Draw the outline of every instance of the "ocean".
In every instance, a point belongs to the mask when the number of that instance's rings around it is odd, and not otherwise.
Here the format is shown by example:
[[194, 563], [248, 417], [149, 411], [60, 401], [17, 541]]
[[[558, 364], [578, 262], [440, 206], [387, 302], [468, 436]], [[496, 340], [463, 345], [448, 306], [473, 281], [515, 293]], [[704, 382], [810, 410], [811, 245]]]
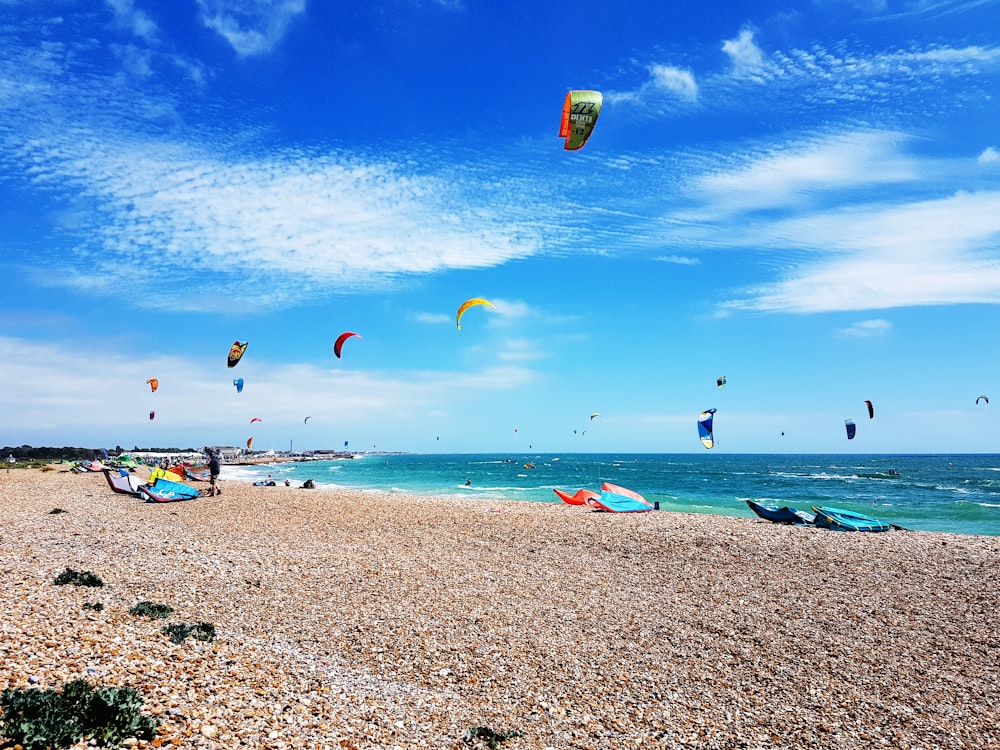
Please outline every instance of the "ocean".
[[1000, 455], [734, 455], [706, 453], [702, 454], [551, 454], [529, 455], [480, 454], [367, 454], [350, 459], [223, 467], [221, 479], [252, 482], [268, 478], [282, 484], [287, 478], [296, 488], [310, 478], [320, 487], [335, 487], [404, 494], [559, 503], [553, 488], [574, 492], [579, 488], [598, 489], [604, 480], [635, 490], [659, 505], [660, 512], [687, 512], [754, 517], [745, 501], [804, 509], [820, 505], [856, 510], [911, 530], [1000, 536]]

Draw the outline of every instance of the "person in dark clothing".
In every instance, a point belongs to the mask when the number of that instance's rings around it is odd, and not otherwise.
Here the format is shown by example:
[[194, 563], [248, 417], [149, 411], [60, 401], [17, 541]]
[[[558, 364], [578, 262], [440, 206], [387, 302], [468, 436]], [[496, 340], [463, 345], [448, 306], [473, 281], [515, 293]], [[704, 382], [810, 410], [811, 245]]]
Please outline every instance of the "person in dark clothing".
[[217, 487], [217, 482], [221, 467], [218, 454], [211, 450], [206, 448], [209, 457], [208, 466], [210, 474], [210, 480], [211, 486], [209, 496], [215, 496], [221, 492]]

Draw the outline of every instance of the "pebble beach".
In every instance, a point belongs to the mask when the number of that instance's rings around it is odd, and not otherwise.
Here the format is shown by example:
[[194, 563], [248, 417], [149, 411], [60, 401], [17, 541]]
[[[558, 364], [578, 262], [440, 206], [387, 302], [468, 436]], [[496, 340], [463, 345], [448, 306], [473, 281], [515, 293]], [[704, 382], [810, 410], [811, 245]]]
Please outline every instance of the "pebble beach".
[[[159, 505], [112, 492], [101, 474], [75, 474], [57, 467], [0, 471], [0, 688], [56, 688], [81, 676], [96, 685], [136, 688], [160, 725], [154, 740], [129, 740], [131, 747], [230, 748], [486, 748], [486, 739], [464, 738], [476, 726], [507, 734], [505, 750], [545, 748], [968, 748], [1000, 750], [1000, 537], [900, 531], [862, 535], [774, 525], [762, 520], [678, 513], [608, 514], [556, 503], [452, 499], [222, 482], [223, 495]], [[161, 630], [168, 623], [214, 624], [215, 640], [174, 643]], [[53, 585], [65, 568], [96, 573], [103, 587]], [[130, 615], [128, 609], [142, 600], [165, 604], [174, 610], [166, 621]]]

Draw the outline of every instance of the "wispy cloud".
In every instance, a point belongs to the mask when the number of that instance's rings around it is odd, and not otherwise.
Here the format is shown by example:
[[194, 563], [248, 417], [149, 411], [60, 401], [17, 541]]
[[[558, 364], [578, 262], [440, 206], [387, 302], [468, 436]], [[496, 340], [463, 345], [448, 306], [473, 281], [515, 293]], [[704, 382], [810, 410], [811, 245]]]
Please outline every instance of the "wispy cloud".
[[156, 40], [158, 32], [157, 25], [145, 12], [136, 8], [133, 0], [106, 0], [114, 15], [117, 24], [135, 36], [151, 42]]
[[365, 160], [347, 155], [268, 151], [255, 158], [230, 159], [207, 153], [203, 147], [124, 136], [110, 139], [82, 138], [79, 131], [70, 139], [53, 134], [33, 141], [26, 157], [36, 165], [35, 178], [40, 187], [56, 181], [71, 186], [93, 209], [81, 215], [83, 234], [102, 283], [114, 287], [148, 268], [150, 261], [204, 272], [201, 280], [184, 280], [175, 286], [166, 278], [162, 300], [154, 292], [146, 302], [175, 306], [190, 297], [194, 307], [204, 307], [195, 290], [213, 291], [216, 302], [243, 298], [263, 306], [285, 304], [326, 287], [344, 291], [379, 287], [401, 274], [423, 274], [450, 268], [483, 268], [538, 251], [538, 231], [520, 223], [497, 201], [498, 191], [487, 201], [478, 182], [416, 172], [411, 165], [386, 158]]
[[240, 57], [247, 57], [266, 54], [272, 51], [283, 39], [293, 21], [304, 13], [306, 8], [305, 0], [198, 0], [202, 21], [206, 27], [216, 32], [225, 39]]
[[[95, 271], [87, 277], [49, 272], [49, 283], [102, 285], [121, 294], [152, 266], [186, 269], [142, 297], [142, 304], [182, 309], [264, 309], [343, 292], [380, 288], [408, 275], [490, 267], [542, 253], [645, 251], [664, 263], [693, 264], [710, 248], [765, 254], [777, 277], [751, 288], [724, 293], [721, 308], [805, 312], [996, 300], [1000, 295], [997, 273], [998, 195], [970, 154], [950, 159], [918, 156], [919, 137], [899, 128], [827, 130], [817, 135], [708, 148], [696, 153], [582, 154], [604, 177], [586, 196], [564, 186], [567, 166], [535, 158], [532, 166], [498, 169], [495, 160], [435, 142], [416, 159], [411, 151], [291, 150], [245, 134], [202, 132], [183, 124], [182, 106], [170, 96], [112, 87], [108, 77], [74, 75], [62, 46], [5, 44], [0, 56], [0, 159], [39, 193], [58, 196], [68, 252], [52, 261], [70, 266], [84, 259]], [[659, 63], [647, 66], [643, 83], [619, 96], [634, 103], [653, 95], [684, 105], [768, 108], [770, 94], [784, 96], [807, 81], [813, 102], [861, 101], [877, 95], [896, 102], [924, 90], [949, 103], [941, 94], [941, 79], [993, 84], [1000, 69], [1000, 47], [924, 48], [865, 55], [821, 50], [766, 52], [747, 28], [724, 44], [730, 67], [698, 78], [687, 68]], [[304, 8], [303, 2], [234, 4], [199, 0], [204, 13], [262, 30], [274, 44]], [[130, 0], [111, 0], [115, 15], [137, 35], [146, 28]], [[529, 309], [513, 301], [490, 322], [498, 325]], [[995, 147], [978, 154], [979, 165], [996, 163]], [[229, 146], [237, 137], [242, 145], [238, 157]], [[588, 236], [586, 248], [566, 238]]]
[[419, 311], [412, 314], [412, 320], [421, 323], [435, 325], [455, 324], [454, 316], [439, 312]]
[[718, 169], [692, 180], [690, 189], [711, 205], [713, 214], [781, 207], [788, 209], [821, 193], [827, 194], [845, 189], [884, 184], [899, 184], [918, 180], [919, 174], [914, 160], [902, 152], [901, 147], [909, 139], [905, 134], [894, 132], [863, 131], [821, 136], [816, 139], [782, 145], [767, 151], [746, 155], [744, 163], [719, 164]]
[[701, 262], [699, 258], [695, 257], [676, 255], [670, 255], [666, 256], [660, 256], [655, 258], [656, 261], [679, 265], [696, 265]]
[[648, 67], [649, 77], [638, 89], [622, 91], [611, 89], [604, 92], [605, 98], [611, 103], [633, 103], [645, 106], [655, 99], [662, 99], [683, 103], [694, 103], [698, 97], [698, 86], [692, 70], [664, 64], [653, 64]]
[[645, 78], [632, 87], [612, 89], [608, 93], [610, 100], [631, 106], [645, 117], [679, 116], [692, 111], [692, 104], [715, 111], [759, 110], [766, 106], [780, 106], [787, 112], [825, 112], [839, 104], [849, 105], [855, 113], [868, 110], [899, 122], [907, 114], [937, 111], [944, 103], [940, 101], [941, 81], [952, 79], [981, 83], [983, 97], [991, 93], [989, 77], [1000, 68], [1000, 47], [971, 45], [962, 47], [942, 46], [915, 47], [867, 54], [838, 47], [834, 49], [819, 47], [765, 50], [758, 44], [754, 30], [744, 27], [735, 38], [724, 40], [720, 46], [730, 64], [723, 68], [696, 71], [664, 60], [644, 63], [640, 72]]
[[720, 310], [761, 310], [803, 313], [842, 310], [888, 309], [894, 307], [1000, 301], [1000, 192], [992, 189], [987, 177], [968, 169], [971, 158], [922, 158], [907, 149], [917, 142], [899, 133], [863, 132], [828, 136], [759, 153], [751, 152], [725, 170], [722, 164], [690, 182], [687, 205], [664, 215], [663, 239], [673, 245], [765, 250], [783, 254], [779, 280], [750, 287], [722, 302]]
[[774, 223], [753, 237], [759, 242], [787, 248], [810, 248], [816, 259], [797, 265], [783, 280], [746, 290], [748, 296], [723, 303], [725, 308], [799, 312], [888, 309], [908, 306], [1000, 302], [1000, 253], [995, 242], [1000, 233], [1000, 192], [983, 192], [901, 205], [878, 204], [810, 215]]
[[[222, 422], [231, 424], [233, 385], [218, 376], [218, 363], [184, 355], [98, 352], [92, 347], [74, 348], [65, 344], [48, 344], [0, 336], [0, 351], [5, 387], [0, 393], [0, 405], [7, 430], [26, 435], [59, 430], [59, 436], [72, 441], [72, 434], [93, 434], [95, 425], [118, 441], [166, 440]], [[527, 347], [510, 346], [511, 358], [490, 358], [487, 365], [462, 371], [418, 370], [389, 373], [372, 370], [326, 369], [301, 362], [277, 365], [254, 361], [243, 397], [250, 403], [267, 403], [267, 412], [255, 414], [265, 421], [255, 429], [259, 432], [281, 427], [282, 434], [311, 414], [310, 430], [319, 431], [332, 424], [356, 433], [370, 422], [396, 415], [401, 423], [431, 410], [445, 410], [458, 393], [514, 389], [537, 380], [538, 374], [516, 361], [530, 359]], [[159, 381], [158, 391], [151, 395], [146, 379], [155, 375]], [[153, 424], [146, 417], [151, 409], [157, 413]], [[206, 443], [225, 438], [206, 434]]]
[[920, 2], [906, 3], [901, 10], [891, 9], [888, 0], [873, 0], [868, 4], [862, 2], [858, 3], [860, 7], [871, 6], [867, 8], [880, 20], [912, 17], [935, 18], [967, 12], [992, 3], [994, 0], [924, 0]]
[[882, 336], [886, 335], [891, 332], [892, 324], [888, 321], [884, 319], [871, 319], [857, 322], [845, 328], [838, 330], [839, 336], [858, 338], [864, 338]]

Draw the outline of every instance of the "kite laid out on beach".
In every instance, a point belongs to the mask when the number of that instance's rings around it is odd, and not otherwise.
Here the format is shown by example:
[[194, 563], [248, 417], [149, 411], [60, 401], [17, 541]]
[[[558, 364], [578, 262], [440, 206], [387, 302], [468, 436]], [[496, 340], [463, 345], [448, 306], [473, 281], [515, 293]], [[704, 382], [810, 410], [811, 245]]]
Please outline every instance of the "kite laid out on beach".
[[236, 387], [237, 393], [241, 393], [243, 389], [244, 383], [244, 378], [234, 378], [233, 385]]
[[147, 379], [146, 383], [150, 385], [151, 392], [155, 392], [158, 388], [158, 378], [151, 378]]
[[713, 415], [717, 412], [716, 408], [710, 408], [700, 414], [698, 421], [699, 438], [706, 449], [711, 449], [714, 445], [713, 420]]
[[726, 385], [727, 381], [727, 377], [724, 375], [717, 378], [717, 386], [720, 387]]
[[338, 359], [341, 358], [341, 351], [344, 343], [348, 338], [353, 337], [361, 338], [360, 334], [348, 331], [341, 334], [336, 340], [334, 346], [334, 351], [335, 355]]
[[865, 400], [865, 404], [867, 408], [870, 420], [874, 415], [874, 410], [873, 403], [869, 400]]
[[647, 512], [654, 509], [654, 505], [648, 501], [640, 494], [631, 490], [604, 481], [601, 487], [602, 491], [599, 497], [591, 499], [586, 503], [593, 507], [610, 512]]
[[496, 309], [494, 305], [486, 299], [480, 298], [471, 298], [462, 303], [458, 309], [456, 316], [456, 321], [457, 329], [461, 331], [461, 320], [466, 311], [472, 307], [483, 305]]
[[603, 96], [601, 92], [590, 90], [574, 90], [568, 92], [565, 99], [562, 114], [559, 136], [565, 139], [564, 150], [578, 150], [586, 144], [596, 124], [603, 102]]
[[985, 395], [980, 395], [976, 400], [976, 405], [978, 405], [980, 401], [981, 400], [985, 401], [987, 405], [989, 404], [989, 400], [987, 396]]
[[558, 489], [554, 489], [555, 494], [562, 499], [565, 503], [573, 505], [587, 505], [589, 500], [593, 500], [601, 497], [599, 492], [586, 489], [579, 489], [572, 495]]
[[237, 340], [232, 345], [229, 351], [227, 362], [227, 366], [231, 368], [235, 367], [241, 359], [248, 345], [248, 342], [240, 342]]
[[648, 501], [640, 494], [631, 490], [604, 481], [600, 492], [584, 489], [579, 489], [572, 495], [558, 489], [553, 490], [566, 504], [588, 506], [596, 510], [616, 513], [625, 512], [646, 512], [654, 509], [654, 505]]
[[848, 440], [854, 439], [856, 432], [856, 425], [853, 419], [846, 419], [845, 422], [846, 431]]

